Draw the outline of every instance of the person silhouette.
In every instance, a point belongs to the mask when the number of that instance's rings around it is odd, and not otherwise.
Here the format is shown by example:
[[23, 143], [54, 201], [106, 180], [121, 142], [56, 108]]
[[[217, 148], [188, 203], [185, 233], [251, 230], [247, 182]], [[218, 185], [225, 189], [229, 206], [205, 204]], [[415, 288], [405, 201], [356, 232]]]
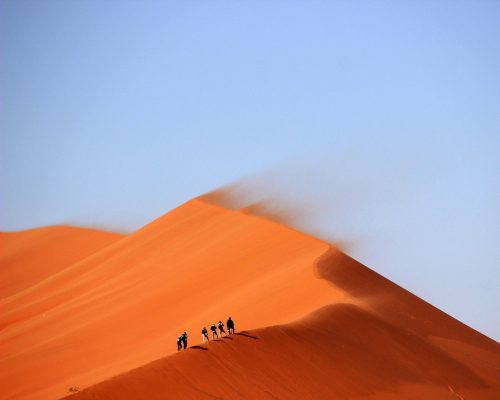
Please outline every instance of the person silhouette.
[[187, 348], [187, 344], [188, 336], [187, 332], [183, 332], [183, 334], [181, 335], [183, 347], [185, 349]]
[[220, 322], [219, 320], [218, 325], [218, 327], [221, 338], [223, 333], [224, 335], [225, 337], [226, 335], [226, 333], [224, 329], [224, 325], [221, 320]]
[[212, 335], [213, 339], [218, 338], [218, 335], [216, 329], [217, 329], [215, 324], [212, 324], [210, 328], [211, 332], [212, 330]]
[[208, 331], [206, 327], [203, 327], [202, 332], [201, 330], [203, 343], [206, 341], [209, 341], [208, 332]]
[[234, 322], [230, 316], [229, 315], [226, 325], [228, 330], [228, 334], [234, 334]]

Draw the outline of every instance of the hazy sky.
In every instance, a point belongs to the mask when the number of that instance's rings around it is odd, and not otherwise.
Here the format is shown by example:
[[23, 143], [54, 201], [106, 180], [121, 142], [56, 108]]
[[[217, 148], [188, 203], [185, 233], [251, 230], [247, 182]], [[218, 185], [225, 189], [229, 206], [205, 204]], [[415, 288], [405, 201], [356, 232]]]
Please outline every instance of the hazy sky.
[[251, 176], [252, 184], [287, 202], [297, 202], [310, 209], [310, 217], [296, 223], [300, 227], [325, 237], [354, 242], [351, 253], [378, 271], [479, 330], [500, 339], [500, 250], [500, 190], [500, 2], [496, 1], [132, 1], [0, 1], [0, 230], [17, 230], [44, 225], [66, 223], [131, 231], [192, 197], [225, 184]]

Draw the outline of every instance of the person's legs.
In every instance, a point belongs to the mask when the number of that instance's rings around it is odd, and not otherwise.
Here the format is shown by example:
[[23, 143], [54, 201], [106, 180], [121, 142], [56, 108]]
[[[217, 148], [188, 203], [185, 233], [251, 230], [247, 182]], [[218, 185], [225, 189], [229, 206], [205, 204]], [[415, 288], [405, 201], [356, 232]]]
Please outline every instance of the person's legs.
[[187, 340], [184, 340], [183, 343], [184, 349], [188, 348], [187, 347]]

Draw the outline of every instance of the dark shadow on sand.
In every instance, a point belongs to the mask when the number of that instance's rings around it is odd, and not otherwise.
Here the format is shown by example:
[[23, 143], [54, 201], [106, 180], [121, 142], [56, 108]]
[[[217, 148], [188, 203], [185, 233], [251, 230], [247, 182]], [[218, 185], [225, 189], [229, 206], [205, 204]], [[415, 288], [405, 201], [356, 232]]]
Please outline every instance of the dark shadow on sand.
[[246, 331], [242, 331], [242, 332], [235, 333], [234, 335], [237, 335], [242, 336], [256, 340], [259, 339], [258, 337], [251, 335], [247, 332]]
[[197, 345], [189, 347], [189, 349], [194, 349], [207, 351], [209, 349], [207, 348], [202, 346]]

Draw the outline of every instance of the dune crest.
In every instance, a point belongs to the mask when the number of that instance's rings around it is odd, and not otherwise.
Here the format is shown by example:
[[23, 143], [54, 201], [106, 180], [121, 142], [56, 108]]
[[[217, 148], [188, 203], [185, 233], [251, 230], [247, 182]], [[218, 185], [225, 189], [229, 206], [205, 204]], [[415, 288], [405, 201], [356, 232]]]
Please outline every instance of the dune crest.
[[[1, 399], [51, 399], [64, 397], [70, 388], [88, 389], [75, 394], [75, 398], [89, 399], [182, 398], [392, 398], [457, 398], [471, 394], [482, 400], [498, 394], [499, 345], [365, 267], [327, 243], [246, 210], [230, 210], [202, 197], [187, 202], [130, 235], [122, 237], [30, 286], [2, 300], [1, 328], [0, 385], [5, 389], [0, 395]], [[201, 346], [201, 327], [229, 316], [233, 317], [240, 334]], [[184, 330], [189, 331], [191, 349], [176, 355], [175, 337]]]

